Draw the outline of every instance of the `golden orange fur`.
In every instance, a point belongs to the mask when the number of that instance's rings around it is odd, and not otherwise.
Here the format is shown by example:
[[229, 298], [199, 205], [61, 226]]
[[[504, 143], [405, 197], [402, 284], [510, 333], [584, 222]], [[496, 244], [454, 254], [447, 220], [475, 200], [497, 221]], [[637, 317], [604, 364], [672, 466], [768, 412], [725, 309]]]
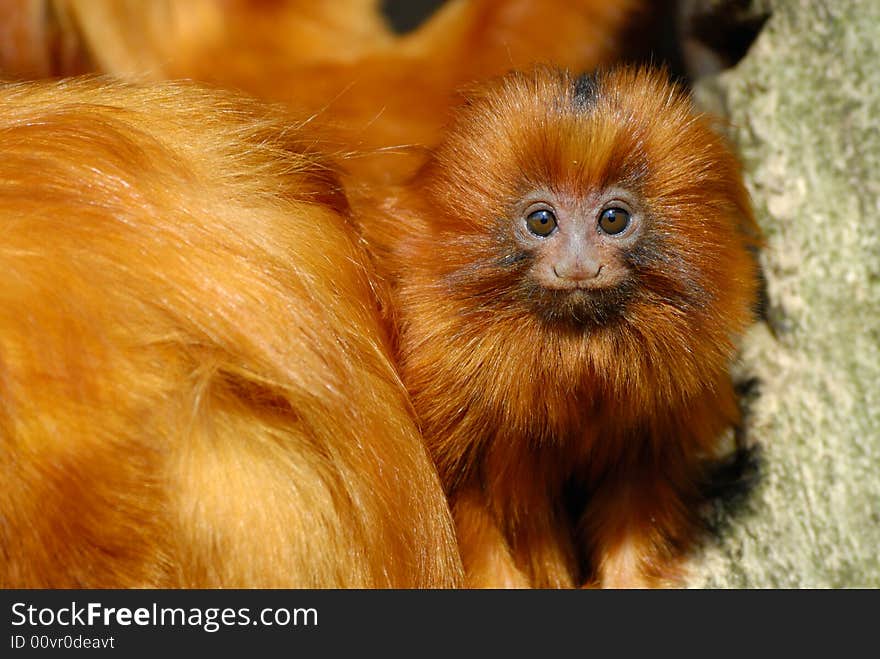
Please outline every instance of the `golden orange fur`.
[[385, 23], [377, 0], [335, 0], [331, 3], [302, 0], [31, 0], [0, 0], [0, 18], [6, 17], [7, 31], [19, 35], [0, 51], [0, 71], [12, 76], [69, 75], [89, 70], [125, 77], [158, 80], [186, 77], [244, 91], [266, 100], [284, 102], [300, 116], [316, 114], [322, 122], [332, 126], [344, 148], [368, 154], [347, 163], [355, 182], [399, 180], [411, 174], [424, 158], [418, 148], [437, 144], [451, 107], [458, 103], [458, 89], [475, 81], [539, 62], [586, 71], [611, 62], [634, 48], [620, 37], [647, 3], [642, 0], [450, 0], [414, 32], [396, 36]]
[[460, 584], [460, 565], [444, 495], [417, 431], [380, 330], [370, 272], [353, 236], [332, 172], [306, 153], [315, 137], [253, 102], [181, 84], [136, 86], [92, 80], [0, 85], [0, 271], [0, 510], [0, 587], [445, 587]]
[[258, 72], [260, 59], [289, 57], [296, 61], [351, 59], [389, 42], [392, 36], [377, 10], [378, 0], [337, 0], [317, 3], [310, 0], [145, 0], [0, 0], [0, 34], [6, 37], [0, 44], [0, 70], [17, 77], [69, 76], [91, 70], [120, 76], [133, 75], [158, 79], [184, 75], [206, 48], [226, 47], [232, 54], [250, 61]]
[[[736, 159], [707, 119], [693, 111], [686, 96], [666, 82], [664, 74], [624, 69], [580, 79], [548, 68], [508, 76], [477, 91], [457, 115], [443, 144], [411, 183], [393, 192], [374, 209], [359, 204], [369, 239], [391, 273], [400, 328], [399, 362], [429, 447], [451, 499], [469, 585], [478, 586], [645, 586], [675, 583], [679, 559], [695, 541], [703, 462], [717, 453], [720, 433], [738, 420], [738, 407], [728, 372], [736, 337], [751, 322], [756, 294], [756, 265], [751, 250], [760, 242]], [[621, 255], [624, 280], [618, 287], [584, 294], [544, 289], [535, 283], [536, 251], [521, 247], [516, 238], [522, 200], [532, 195], [584, 204], [609, 190], [630, 199], [643, 216], [636, 242]]]

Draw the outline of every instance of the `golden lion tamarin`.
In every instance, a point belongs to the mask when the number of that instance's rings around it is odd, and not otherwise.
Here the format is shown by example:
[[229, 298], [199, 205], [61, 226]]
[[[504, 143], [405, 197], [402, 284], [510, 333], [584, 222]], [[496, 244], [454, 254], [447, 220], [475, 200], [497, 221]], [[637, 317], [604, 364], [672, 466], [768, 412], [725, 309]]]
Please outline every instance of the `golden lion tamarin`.
[[[539, 60], [585, 70], [617, 58], [623, 45], [616, 37], [639, 2], [452, 2], [412, 35], [393, 35], [375, 18], [376, 2], [314, 3], [259, 1], [157, 3], [56, 0], [26, 3], [39, 12], [0, 52], [0, 63], [26, 61], [29, 75], [100, 71], [158, 79], [185, 75], [286, 103], [296, 116], [317, 115], [309, 131], [292, 128], [249, 103], [173, 86], [141, 89], [84, 82], [3, 89], [12, 99], [0, 113], [25, 116], [3, 135], [23, 134], [0, 176], [2, 212], [15, 238], [1, 258], [25, 282], [3, 293], [0, 463], [13, 486], [0, 496], [5, 583], [35, 585], [458, 585], [459, 565], [442, 502], [386, 356], [365, 261], [343, 220], [345, 199], [329, 171], [302, 153], [319, 149], [316, 124], [333, 128], [334, 148], [375, 153], [378, 159], [350, 159], [345, 183], [376, 259], [396, 286], [388, 317], [397, 321], [397, 358], [454, 512], [470, 586], [654, 586], [674, 582], [680, 557], [694, 541], [704, 461], [716, 452], [718, 434], [738, 418], [727, 368], [734, 340], [751, 318], [757, 276], [750, 252], [759, 242], [735, 160], [721, 139], [659, 75], [628, 71], [579, 77], [540, 68], [474, 91], [446, 134], [444, 127], [460, 85]], [[435, 151], [388, 152], [386, 147], [439, 145]], [[59, 101], [64, 121], [44, 120]], [[27, 44], [49, 44], [31, 60]], [[428, 157], [428, 163], [405, 185], [396, 187]]]
[[661, 74], [625, 68], [601, 74], [576, 76], [550, 68], [511, 74], [476, 91], [458, 113], [443, 142], [413, 180], [373, 208], [358, 201], [367, 235], [391, 275], [399, 324], [399, 364], [430, 449], [451, 500], [468, 583], [473, 586], [648, 586], [675, 583], [681, 556], [694, 542], [705, 461], [717, 454], [720, 433], [738, 420], [738, 407], [728, 370], [736, 338], [752, 320], [758, 282], [753, 249], [761, 242], [735, 157], [707, 118], [693, 111], [688, 98]]
[[252, 101], [179, 83], [137, 86], [95, 80], [0, 85], [0, 272], [0, 527], [0, 587], [445, 587], [459, 585], [461, 568], [444, 494], [419, 437], [380, 328], [372, 276], [354, 235], [332, 171], [308, 153], [316, 137]]

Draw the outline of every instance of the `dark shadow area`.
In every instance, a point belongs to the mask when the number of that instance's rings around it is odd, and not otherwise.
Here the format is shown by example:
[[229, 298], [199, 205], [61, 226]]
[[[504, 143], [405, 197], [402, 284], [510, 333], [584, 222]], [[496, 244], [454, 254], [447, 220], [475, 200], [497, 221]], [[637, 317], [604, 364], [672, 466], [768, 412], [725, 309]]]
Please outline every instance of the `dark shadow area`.
[[709, 503], [702, 515], [703, 522], [711, 534], [719, 536], [741, 515], [745, 513], [753, 492], [762, 480], [763, 469], [763, 450], [760, 445], [741, 447], [726, 459], [711, 466], [701, 491]]
[[681, 1], [684, 10], [680, 12], [683, 20], [682, 48], [692, 76], [709, 74], [735, 66], [745, 55], [769, 18], [769, 14], [752, 12], [750, 0], [729, 0], [725, 2], [692, 1]]
[[713, 74], [736, 65], [745, 55], [768, 19], [770, 15], [751, 11], [751, 0], [728, 0], [719, 2], [710, 0], [656, 0], [647, 4], [636, 17], [624, 39], [630, 45], [624, 58], [626, 62], [666, 66], [672, 78], [689, 86], [700, 77]]
[[752, 376], [735, 383], [735, 390], [738, 397], [741, 416], [740, 424], [735, 430], [736, 450], [731, 454], [707, 466], [705, 481], [701, 485], [701, 491], [709, 504], [703, 518], [710, 531], [717, 535], [722, 533], [738, 514], [744, 511], [753, 491], [761, 482], [763, 471], [763, 450], [760, 444], [749, 444], [745, 432], [750, 416], [750, 408], [760, 395], [760, 380]]
[[645, 3], [646, 7], [639, 12], [624, 36], [624, 42], [629, 45], [624, 50], [624, 61], [633, 64], [648, 64], [652, 66], [665, 66], [673, 80], [688, 83], [687, 69], [682, 53], [678, 15], [679, 0], [656, 0]]
[[438, 8], [444, 4], [446, 0], [382, 0], [381, 10], [394, 32], [398, 34], [404, 34], [414, 30], [426, 21]]
[[[712, 74], [736, 65], [742, 59], [768, 19], [768, 14], [753, 12], [750, 0], [654, 0], [645, 2], [645, 7], [638, 12], [623, 39], [627, 45], [624, 58], [625, 62], [667, 67], [672, 78], [688, 85], [700, 77]], [[404, 34], [418, 28], [442, 6], [446, 0], [382, 0], [381, 9], [389, 24], [397, 34]]]

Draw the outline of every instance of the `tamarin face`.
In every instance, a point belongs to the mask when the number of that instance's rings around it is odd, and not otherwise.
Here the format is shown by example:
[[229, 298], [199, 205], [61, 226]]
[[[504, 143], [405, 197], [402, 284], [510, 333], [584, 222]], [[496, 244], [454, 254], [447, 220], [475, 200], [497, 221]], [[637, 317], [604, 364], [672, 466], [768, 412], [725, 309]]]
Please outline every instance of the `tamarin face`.
[[549, 189], [525, 195], [509, 226], [518, 250], [516, 259], [527, 266], [521, 270], [521, 290], [536, 312], [549, 319], [556, 318], [582, 322], [600, 322], [623, 310], [634, 289], [633, 259], [644, 231], [644, 212], [638, 196], [623, 188], [613, 187], [573, 195], [560, 194]]
[[687, 98], [657, 73], [623, 70], [597, 75], [576, 77], [540, 68], [532, 73], [515, 73], [473, 96], [425, 173], [436, 220], [432, 226], [444, 274], [461, 294], [483, 308], [509, 306], [511, 301], [543, 320], [588, 328], [616, 321], [635, 321], [640, 306], [665, 309], [669, 314], [700, 314], [718, 302], [724, 306], [735, 299], [739, 315], [746, 315], [751, 286], [741, 284], [753, 277], [753, 265], [743, 254], [756, 235], [736, 160], [706, 119], [693, 111]]

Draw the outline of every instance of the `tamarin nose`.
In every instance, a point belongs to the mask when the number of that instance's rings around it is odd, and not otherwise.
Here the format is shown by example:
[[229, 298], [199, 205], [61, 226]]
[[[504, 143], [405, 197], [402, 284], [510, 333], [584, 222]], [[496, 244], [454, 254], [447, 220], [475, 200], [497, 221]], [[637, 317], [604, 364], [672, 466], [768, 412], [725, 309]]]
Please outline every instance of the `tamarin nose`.
[[553, 266], [553, 271], [556, 276], [561, 279], [577, 282], [587, 281], [596, 278], [600, 273], [604, 265], [591, 260], [579, 260], [564, 261], [557, 263]]

